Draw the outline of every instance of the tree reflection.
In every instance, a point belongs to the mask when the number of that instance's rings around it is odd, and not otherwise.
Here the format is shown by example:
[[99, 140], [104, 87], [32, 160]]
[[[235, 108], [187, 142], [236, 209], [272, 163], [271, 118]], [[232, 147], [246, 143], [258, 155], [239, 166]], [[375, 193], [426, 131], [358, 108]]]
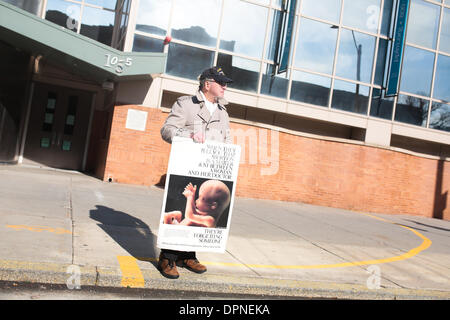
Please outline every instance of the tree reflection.
[[402, 122], [416, 125], [425, 126], [427, 121], [429, 101], [412, 96], [400, 95], [397, 104], [395, 120]]
[[441, 130], [448, 131], [450, 132], [450, 105], [442, 103], [437, 102], [433, 102], [430, 118], [430, 120], [429, 127], [435, 129]]

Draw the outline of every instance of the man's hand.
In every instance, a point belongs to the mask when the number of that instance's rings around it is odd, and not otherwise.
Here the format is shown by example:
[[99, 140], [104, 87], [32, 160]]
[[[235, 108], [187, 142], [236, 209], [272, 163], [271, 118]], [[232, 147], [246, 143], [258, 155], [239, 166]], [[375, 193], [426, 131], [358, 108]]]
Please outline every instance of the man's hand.
[[203, 143], [205, 142], [205, 138], [202, 132], [191, 133], [191, 138], [192, 138], [194, 142], [199, 143]]

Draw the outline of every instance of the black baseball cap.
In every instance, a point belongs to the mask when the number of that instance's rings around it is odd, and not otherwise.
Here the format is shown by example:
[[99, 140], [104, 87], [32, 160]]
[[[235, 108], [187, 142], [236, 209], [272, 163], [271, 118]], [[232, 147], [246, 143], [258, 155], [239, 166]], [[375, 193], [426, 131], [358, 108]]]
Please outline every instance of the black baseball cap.
[[212, 79], [219, 83], [230, 83], [234, 81], [226, 76], [221, 67], [216, 66], [205, 70], [206, 71], [203, 71], [199, 78], [199, 80], [210, 79]]

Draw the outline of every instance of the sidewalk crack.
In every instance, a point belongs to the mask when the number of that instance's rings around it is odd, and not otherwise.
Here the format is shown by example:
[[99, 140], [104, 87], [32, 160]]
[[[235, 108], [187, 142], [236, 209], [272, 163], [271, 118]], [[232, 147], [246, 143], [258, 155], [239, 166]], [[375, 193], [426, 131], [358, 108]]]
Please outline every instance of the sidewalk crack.
[[72, 178], [71, 176], [69, 181], [68, 200], [68, 207], [66, 207], [67, 211], [67, 215], [71, 222], [71, 238], [72, 236], [71, 243], [71, 256], [72, 264], [74, 264], [74, 260], [75, 256], [74, 249], [75, 248], [74, 243], [74, 223], [73, 216], [72, 197]]

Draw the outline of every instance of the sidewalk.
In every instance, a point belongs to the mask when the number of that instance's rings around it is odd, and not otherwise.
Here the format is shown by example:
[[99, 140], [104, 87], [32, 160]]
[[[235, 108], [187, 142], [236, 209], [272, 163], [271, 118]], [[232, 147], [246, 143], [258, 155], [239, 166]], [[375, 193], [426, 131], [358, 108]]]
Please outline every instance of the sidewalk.
[[450, 222], [407, 215], [370, 214], [296, 203], [236, 198], [226, 254], [198, 253], [198, 259], [208, 267], [208, 272], [200, 276], [179, 267], [180, 279], [170, 280], [160, 275], [156, 267], [159, 250], [156, 246], [158, 227], [164, 190], [156, 187], [137, 186], [108, 183], [80, 173], [18, 166], [0, 165], [0, 280], [77, 285], [76, 278], [80, 272], [80, 286], [127, 287], [269, 296], [357, 299], [450, 299]]

